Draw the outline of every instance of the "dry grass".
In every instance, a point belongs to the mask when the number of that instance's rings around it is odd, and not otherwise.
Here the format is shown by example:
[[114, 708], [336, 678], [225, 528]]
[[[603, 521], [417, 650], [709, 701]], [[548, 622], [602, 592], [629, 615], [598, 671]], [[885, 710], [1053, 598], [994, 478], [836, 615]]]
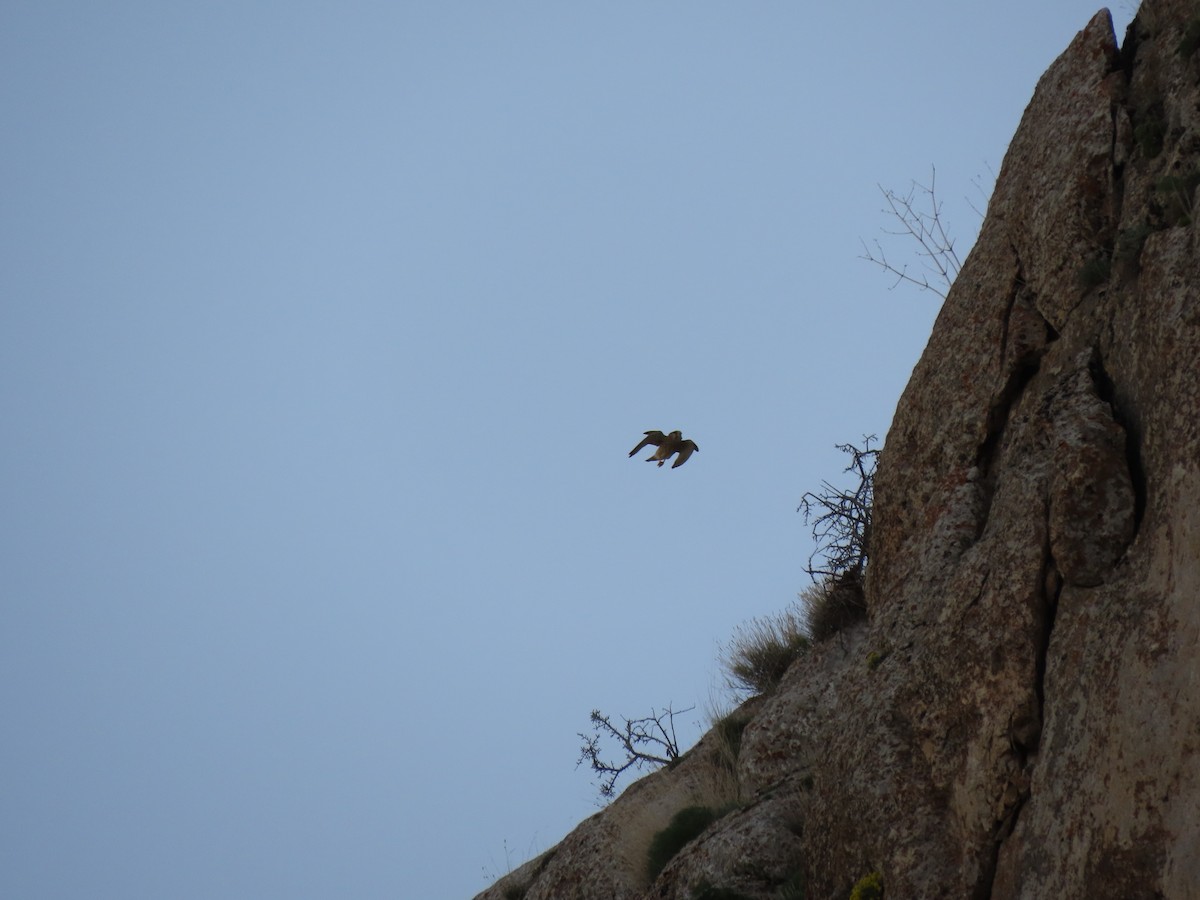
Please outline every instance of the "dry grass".
[[826, 640], [844, 629], [867, 619], [867, 610], [861, 578], [851, 573], [847, 573], [839, 578], [812, 585], [801, 593], [800, 601], [804, 611], [805, 632], [815, 644]]
[[754, 619], [737, 628], [731, 641], [722, 651], [720, 658], [725, 669], [730, 688], [737, 693], [762, 694], [769, 693], [781, 681], [789, 666], [807, 650], [809, 643], [803, 617], [799, 609], [795, 605], [773, 615]]
[[681, 757], [679, 765], [672, 769], [661, 769], [632, 784], [626, 791], [630, 796], [623, 795], [606, 808], [602, 815], [608, 818], [608, 826], [618, 835], [615, 854], [618, 864], [640, 882], [646, 883], [646, 861], [655, 837], [670, 824], [672, 817], [681, 809], [691, 806], [710, 807], [724, 812], [738, 805], [739, 789], [736, 772], [726, 763], [720, 747], [713, 746], [707, 735], [699, 745]]

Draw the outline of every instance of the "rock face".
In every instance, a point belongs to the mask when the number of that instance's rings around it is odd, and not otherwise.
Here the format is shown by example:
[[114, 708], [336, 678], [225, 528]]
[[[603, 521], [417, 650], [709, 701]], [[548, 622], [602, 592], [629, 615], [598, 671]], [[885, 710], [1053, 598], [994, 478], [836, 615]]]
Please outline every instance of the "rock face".
[[[888, 896], [902, 898], [1200, 898], [1200, 230], [1200, 6], [1192, 0], [1145, 0], [1120, 50], [1106, 10], [1092, 19], [1040, 81], [1005, 159], [979, 240], [959, 275], [895, 414], [878, 470], [867, 591], [870, 622], [835, 636], [792, 666], [778, 690], [737, 712], [746, 723], [734, 762], [715, 729], [675, 767], [644, 778], [550, 851], [493, 885], [481, 898], [621, 898], [780, 897], [789, 879], [804, 876], [808, 898], [843, 898], [861, 877], [878, 871]], [[645, 847], [677, 810], [694, 803], [733, 809], [685, 847], [652, 882], [645, 873]]]

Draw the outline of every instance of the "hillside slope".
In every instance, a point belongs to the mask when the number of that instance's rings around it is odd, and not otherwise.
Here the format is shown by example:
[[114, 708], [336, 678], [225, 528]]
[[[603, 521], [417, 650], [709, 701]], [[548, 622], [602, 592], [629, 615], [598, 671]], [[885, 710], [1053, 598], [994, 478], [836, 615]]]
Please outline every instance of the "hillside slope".
[[[1200, 257], [1195, 220], [1200, 210], [1200, 4], [1183, 0], [1146, 0], [1120, 49], [1106, 11], [1099, 12], [1041, 78], [1004, 161], [978, 242], [958, 277], [896, 411], [879, 465], [867, 594], [870, 622], [830, 639], [793, 666], [776, 692], [742, 707], [740, 747], [715, 729], [676, 766], [644, 778], [546, 853], [490, 886], [479, 898], [543, 900], [782, 896], [803, 877], [809, 898], [844, 898], [862, 877], [877, 872], [889, 898], [1200, 897]], [[725, 812], [649, 882], [645, 860], [651, 837], [689, 804]]]

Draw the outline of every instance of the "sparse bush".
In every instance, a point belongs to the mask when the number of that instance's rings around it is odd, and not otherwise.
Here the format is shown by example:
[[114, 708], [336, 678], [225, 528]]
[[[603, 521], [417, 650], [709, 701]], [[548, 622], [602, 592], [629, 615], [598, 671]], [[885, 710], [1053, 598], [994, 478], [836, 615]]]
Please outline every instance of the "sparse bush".
[[806, 523], [811, 523], [816, 548], [810, 557], [806, 570], [815, 583], [800, 594], [807, 635], [813, 641], [822, 641], [852, 624], [866, 619], [865, 576], [868, 563], [873, 497], [873, 480], [880, 450], [869, 447], [876, 437], [865, 435], [862, 449], [850, 444], [838, 445], [838, 449], [850, 455], [852, 460], [845, 470], [855, 475], [858, 483], [849, 489], [837, 488], [825, 481], [820, 492], [810, 492], [803, 495], [798, 511], [804, 514]]
[[688, 844], [708, 828], [719, 816], [718, 810], [705, 806], [691, 806], [683, 809], [675, 814], [668, 825], [654, 836], [647, 853], [647, 877], [652, 882], [667, 864]]
[[810, 557], [806, 571], [817, 583], [839, 578], [848, 573], [863, 577], [868, 562], [873, 498], [873, 480], [880, 450], [869, 448], [876, 436], [868, 434], [861, 449], [851, 444], [836, 445], [838, 449], [851, 456], [851, 461], [844, 471], [855, 475], [858, 483], [849, 490], [836, 488], [828, 482], [823, 482], [821, 491], [804, 493], [797, 511], [803, 513], [806, 524], [811, 524], [816, 548]]
[[884, 893], [883, 881], [880, 872], [873, 872], [858, 881], [853, 888], [850, 895], [850, 900], [882, 900]]
[[734, 691], [755, 694], [768, 693], [780, 682], [791, 663], [807, 650], [809, 643], [799, 610], [793, 606], [777, 614], [755, 619], [737, 628], [733, 640], [722, 650], [721, 659], [726, 671], [729, 685]]
[[[590, 719], [595, 729], [593, 735], [577, 734], [583, 741], [576, 767], [586, 762], [600, 776], [599, 791], [602, 797], [610, 800], [615, 794], [615, 783], [630, 768], [639, 770], [646, 765], [654, 767], [673, 764], [679, 759], [680, 753], [674, 725], [674, 716], [693, 710], [694, 706], [676, 712], [669, 704], [662, 712], [652, 710], [650, 716], [632, 720], [623, 718], [622, 726], [614, 725], [610, 717], [597, 710], [591, 712]], [[604, 738], [615, 740], [624, 754], [624, 758], [616, 762], [601, 760], [601, 743]]]
[[730, 770], [734, 770], [741, 751], [742, 737], [745, 729], [750, 721], [749, 717], [736, 711], [718, 719], [712, 726], [719, 739], [719, 751], [721, 760]]
[[718, 808], [735, 808], [742, 804], [742, 786], [739, 778], [738, 761], [741, 753], [743, 732], [753, 718], [754, 708], [739, 707], [731, 711], [715, 700], [706, 712], [708, 731], [694, 753], [689, 753], [690, 770], [697, 782], [703, 785], [702, 793], [692, 795], [694, 800]]
[[[909, 273], [907, 265], [895, 265], [889, 261], [879, 241], [874, 241], [874, 251], [862, 240], [864, 253], [861, 258], [878, 266], [896, 279], [893, 288], [903, 282], [908, 282], [923, 290], [933, 291], [944, 299], [962, 265], [954, 247], [954, 241], [946, 231], [941, 216], [942, 205], [936, 194], [936, 169], [932, 169], [928, 187], [913, 181], [907, 194], [901, 195], [892, 190], [878, 186], [888, 206], [882, 211], [896, 220], [902, 229], [898, 231], [884, 231], [890, 235], [906, 236], [916, 241], [925, 272], [915, 275]], [[928, 211], [923, 208], [927, 203]]]
[[849, 571], [813, 585], [801, 592], [800, 599], [804, 608], [806, 632], [815, 644], [824, 641], [841, 631], [867, 619], [867, 609], [861, 575], [854, 571]]

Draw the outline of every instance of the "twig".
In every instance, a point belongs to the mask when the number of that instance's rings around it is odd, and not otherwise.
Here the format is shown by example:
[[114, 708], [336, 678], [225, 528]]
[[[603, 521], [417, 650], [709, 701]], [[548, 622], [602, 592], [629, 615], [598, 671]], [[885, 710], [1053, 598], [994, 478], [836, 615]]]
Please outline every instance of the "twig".
[[[883, 212], [897, 220], [903, 228], [896, 231], [884, 230], [886, 234], [911, 237], [920, 247], [917, 252], [927, 272], [937, 276], [932, 284], [928, 274], [910, 275], [907, 265], [898, 266], [890, 262], [878, 240], [874, 240], [875, 253], [862, 241], [864, 253], [861, 257], [897, 277], [892, 289], [906, 281], [923, 290], [930, 290], [944, 298], [961, 268], [961, 263], [954, 248], [954, 241], [946, 231], [941, 218], [941, 203], [936, 196], [936, 169], [931, 166], [931, 178], [928, 187], [912, 181], [908, 194], [902, 195], [878, 185], [888, 206]], [[927, 199], [929, 212], [918, 208], [918, 191]]]

